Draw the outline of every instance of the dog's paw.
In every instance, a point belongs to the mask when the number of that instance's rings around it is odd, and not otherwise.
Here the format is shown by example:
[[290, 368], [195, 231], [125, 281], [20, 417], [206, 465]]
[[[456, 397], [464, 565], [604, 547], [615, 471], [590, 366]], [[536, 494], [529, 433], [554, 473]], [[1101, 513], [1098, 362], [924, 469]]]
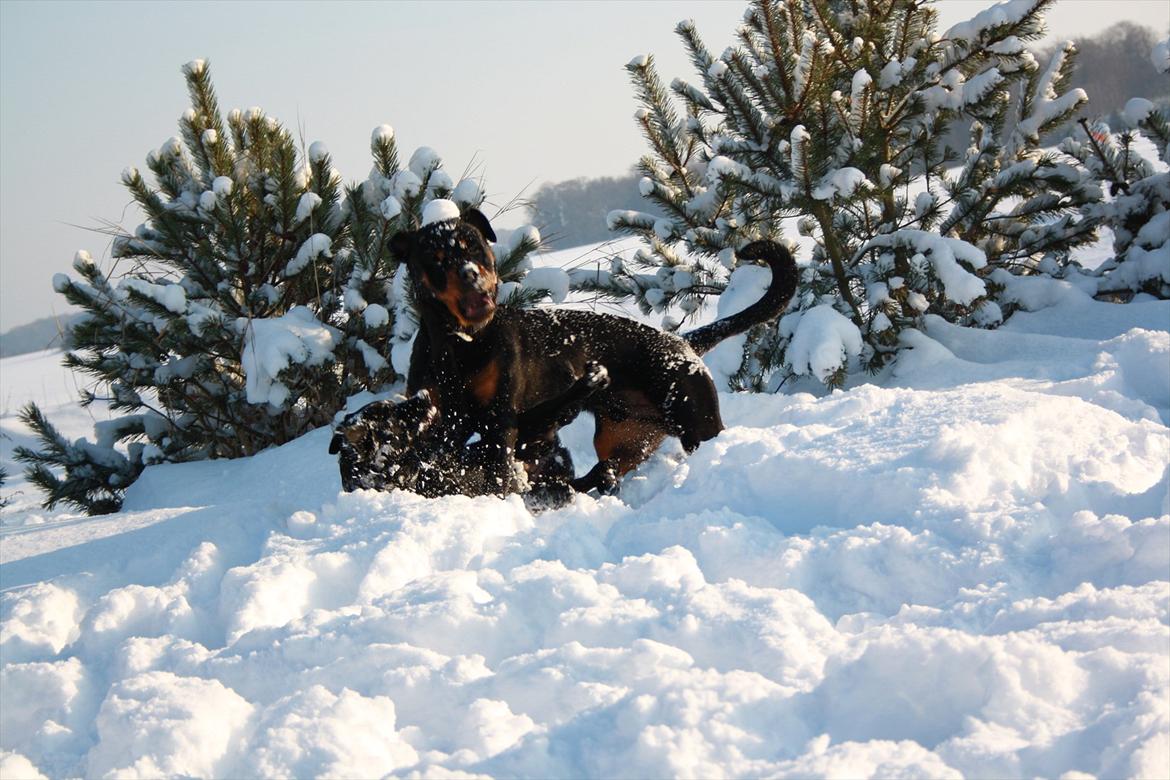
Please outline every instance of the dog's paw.
[[584, 373], [582, 379], [590, 389], [597, 390], [607, 388], [610, 384], [611, 380], [608, 372], [604, 365], [594, 362], [590, 362], [585, 365]]
[[550, 482], [535, 486], [528, 492], [524, 494], [523, 499], [526, 507], [534, 514], [553, 509], [560, 508], [572, 503], [575, 492], [569, 484], [564, 482]]

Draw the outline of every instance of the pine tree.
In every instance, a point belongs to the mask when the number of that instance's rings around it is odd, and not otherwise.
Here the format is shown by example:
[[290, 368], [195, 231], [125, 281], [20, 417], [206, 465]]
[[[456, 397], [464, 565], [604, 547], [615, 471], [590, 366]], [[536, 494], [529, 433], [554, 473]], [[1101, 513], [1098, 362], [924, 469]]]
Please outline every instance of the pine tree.
[[[1061, 143], [1061, 150], [1076, 159], [1096, 176], [1109, 191], [1110, 198], [1086, 208], [1089, 219], [1112, 230], [1114, 257], [1097, 269], [1100, 293], [1126, 299], [1141, 291], [1163, 299], [1170, 298], [1170, 172], [1161, 171], [1141, 151], [1137, 141], [1142, 137], [1151, 146], [1164, 167], [1170, 164], [1170, 106], [1158, 107], [1145, 98], [1134, 98], [1127, 103], [1121, 114], [1121, 122], [1129, 126], [1116, 133], [1103, 121], [1079, 123], [1078, 133]], [[1152, 58], [1160, 74], [1170, 72], [1169, 40], [1156, 47]]]
[[[1003, 319], [987, 276], [996, 267], [1023, 274], [1066, 261], [1069, 249], [1093, 238], [1093, 226], [1078, 210], [1101, 196], [1094, 180], [1076, 161], [1039, 148], [1039, 137], [1066, 121], [1087, 98], [1083, 91], [1066, 89], [1075, 54], [1070, 44], [1041, 66], [1024, 46], [1043, 33], [1042, 13], [1054, 0], [1015, 0], [995, 6], [939, 35], [936, 10], [925, 0], [756, 0], [747, 11], [736, 44], [715, 57], [689, 21], [676, 28], [701, 79], [695, 84], [677, 78], [666, 88], [649, 56], [636, 57], [627, 67], [641, 106], [635, 116], [651, 151], [641, 159], [640, 193], [668, 216], [658, 218], [633, 210], [610, 213], [610, 228], [641, 236], [645, 245], [628, 264], [617, 262], [596, 287], [616, 297], [633, 295], [645, 311], [678, 307], [685, 320], [709, 297], [721, 295], [738, 271], [735, 249], [759, 238], [782, 239], [786, 219], [816, 242], [796, 300], [785, 317], [718, 348], [737, 350], [727, 372], [732, 388], [774, 389], [787, 376], [810, 374], [831, 385], [841, 384], [851, 368], [881, 369], [897, 352], [904, 329], [919, 327], [928, 313], [961, 323], [991, 325]], [[941, 142], [954, 122], [973, 120], [972, 145], [961, 158]]]
[[[134, 167], [123, 172], [122, 181], [146, 219], [132, 234], [116, 232], [112, 246], [113, 267], [105, 271], [83, 250], [72, 266], [80, 278], [57, 275], [53, 286], [85, 314], [70, 330], [66, 365], [95, 379], [98, 386], [83, 393], [83, 405], [101, 398], [124, 416], [96, 425], [97, 441], [67, 442], [34, 404], [23, 409], [22, 420], [40, 436], [42, 449], [18, 448], [17, 458], [29, 464], [28, 478], [46, 493], [46, 508], [63, 501], [97, 514], [118, 509], [124, 490], [148, 464], [249, 455], [329, 423], [348, 397], [362, 390], [379, 391], [402, 378], [415, 325], [405, 273], [388, 250], [394, 232], [419, 226], [423, 207], [434, 198], [451, 198], [464, 209], [483, 204], [482, 186], [472, 178], [455, 183], [432, 148], [422, 147], [401, 168], [393, 129], [377, 127], [371, 137], [372, 171], [362, 183], [344, 187], [325, 145], [316, 141], [302, 154], [289, 130], [257, 108], [221, 114], [206, 62], [197, 59], [183, 68], [192, 105], [179, 121], [180, 134], [146, 157], [153, 185]], [[540, 246], [539, 234], [530, 227], [498, 246], [503, 277], [520, 286], [528, 254]], [[525, 301], [545, 291], [528, 290]]]

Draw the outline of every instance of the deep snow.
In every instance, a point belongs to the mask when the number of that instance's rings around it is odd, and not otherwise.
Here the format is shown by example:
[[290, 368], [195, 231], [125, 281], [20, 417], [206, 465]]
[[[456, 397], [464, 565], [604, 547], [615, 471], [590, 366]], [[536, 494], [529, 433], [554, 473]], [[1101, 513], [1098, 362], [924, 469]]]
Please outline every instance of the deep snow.
[[[21, 494], [3, 515], [0, 575], [0, 776], [131, 776], [595, 776], [1166, 777], [1170, 763], [1170, 302], [1104, 305], [1059, 282], [1022, 292], [1036, 308], [994, 331], [963, 330], [931, 318], [893, 371], [835, 393], [720, 396], [728, 430], [687, 459], [671, 444], [630, 477], [616, 498], [579, 497], [570, 507], [533, 516], [518, 498], [422, 498], [406, 493], [342, 493], [325, 429], [249, 459], [151, 467], [131, 489], [123, 512], [94, 519], [34, 509], [35, 495]], [[24, 438], [12, 416], [24, 399], [40, 401], [70, 435], [86, 434], [90, 414], [66, 406], [68, 383], [51, 353], [3, 360], [3, 433]], [[580, 419], [564, 432], [580, 471], [589, 465], [589, 421]]]

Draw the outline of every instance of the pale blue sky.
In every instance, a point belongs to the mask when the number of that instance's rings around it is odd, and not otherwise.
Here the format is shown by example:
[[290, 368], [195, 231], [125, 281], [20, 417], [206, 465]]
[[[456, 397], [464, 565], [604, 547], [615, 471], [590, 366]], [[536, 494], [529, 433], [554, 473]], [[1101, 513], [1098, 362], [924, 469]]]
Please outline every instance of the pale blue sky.
[[[97, 258], [108, 257], [108, 238], [82, 228], [113, 219], [132, 231], [138, 220], [117, 180], [126, 165], [142, 166], [146, 153], [176, 133], [176, 120], [188, 104], [179, 66], [196, 57], [209, 59], [223, 109], [258, 105], [290, 126], [303, 128], [306, 142], [325, 141], [346, 180], [363, 179], [369, 169], [369, 130], [383, 122], [394, 126], [404, 155], [420, 145], [436, 147], [455, 176], [475, 157], [482, 163], [491, 200], [502, 203], [531, 183], [623, 173], [644, 150], [632, 116], [635, 108], [623, 66], [635, 53], [654, 53], [666, 78], [692, 73], [672, 29], [679, 19], [690, 17], [715, 52], [729, 44], [746, 2], [528, 2], [336, 3], [22, 2], [2, 0], [0, 4], [0, 331], [62, 310], [64, 301], [50, 290], [52, 274], [68, 270], [74, 250], [85, 248]], [[1049, 20], [1052, 34], [1061, 38], [1091, 33], [1125, 17], [1166, 31], [1168, 0], [1061, 0]], [[947, 0], [940, 5], [943, 27], [971, 16], [991, 3], [981, 0]], [[500, 220], [514, 225], [520, 211]]]

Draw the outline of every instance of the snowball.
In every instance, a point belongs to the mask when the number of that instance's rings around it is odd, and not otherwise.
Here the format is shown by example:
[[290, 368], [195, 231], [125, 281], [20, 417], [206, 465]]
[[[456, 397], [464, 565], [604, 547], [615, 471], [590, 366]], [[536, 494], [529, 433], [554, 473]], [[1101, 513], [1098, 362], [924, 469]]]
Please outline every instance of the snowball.
[[322, 141], [316, 141], [311, 143], [308, 149], [308, 157], [311, 163], [319, 163], [329, 154], [327, 146]]
[[394, 130], [389, 124], [382, 124], [375, 128], [371, 134], [371, 141], [372, 145], [376, 145], [387, 144], [394, 140]]
[[203, 131], [201, 138], [204, 146], [211, 146], [218, 143], [218, 135], [217, 131], [211, 128], [209, 128]]
[[57, 273], [52, 278], [52, 286], [55, 292], [60, 293], [64, 293], [66, 289], [70, 286], [71, 282], [70, 278], [65, 273]]
[[225, 197], [232, 193], [234, 186], [233, 180], [227, 176], [219, 176], [214, 179], [212, 183], [212, 191], [218, 196]]
[[217, 204], [216, 192], [209, 190], [204, 192], [200, 195], [199, 204], [202, 209], [206, 211], [213, 211]]
[[85, 250], [78, 250], [75, 254], [72, 264], [73, 268], [79, 272], [83, 272], [88, 269], [93, 267], [95, 264], [90, 254]]
[[643, 68], [647, 66], [649, 60], [647, 55], [637, 55], [628, 62], [626, 67], [629, 69]]
[[375, 303], [367, 306], [363, 313], [365, 323], [368, 328], [374, 329], [383, 327], [389, 323], [390, 319], [390, 315], [388, 311], [384, 306]]
[[849, 357], [860, 355], [862, 344], [861, 335], [854, 323], [827, 303], [802, 312], [785, 354], [785, 360], [796, 375], [811, 374], [824, 383], [847, 362]]
[[729, 68], [728, 64], [722, 60], [715, 60], [707, 70], [708, 76], [714, 79], [720, 79], [726, 74]]
[[648, 177], [642, 177], [639, 182], [639, 192], [644, 197], [648, 197], [654, 193], [655, 187], [653, 180]]
[[423, 227], [434, 223], [460, 219], [460, 211], [458, 206], [455, 202], [445, 199], [437, 199], [427, 203], [423, 211], [422, 220]]
[[298, 202], [294, 219], [297, 224], [309, 218], [314, 210], [322, 203], [322, 199], [317, 193], [309, 191], [302, 194]]

